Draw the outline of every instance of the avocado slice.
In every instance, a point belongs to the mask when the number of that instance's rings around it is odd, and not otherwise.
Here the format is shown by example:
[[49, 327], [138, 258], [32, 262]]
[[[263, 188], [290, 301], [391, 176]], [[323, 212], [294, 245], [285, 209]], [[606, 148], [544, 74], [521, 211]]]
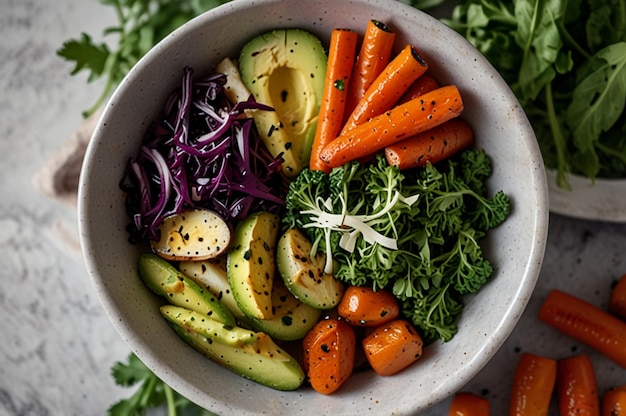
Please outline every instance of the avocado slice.
[[291, 292], [286, 288], [281, 278], [279, 277], [274, 280], [272, 292], [272, 306], [273, 316], [269, 319], [251, 319], [251, 324], [257, 331], [261, 331], [266, 333], [274, 339], [285, 341], [292, 341], [302, 339], [317, 322], [321, 314], [321, 310], [312, 307], [295, 298]]
[[251, 113], [261, 137], [271, 154], [275, 157], [282, 153], [283, 161], [283, 173], [288, 177], [295, 177], [308, 163], [323, 93], [327, 62], [327, 56], [320, 40], [309, 32], [299, 29], [281, 29], [264, 33], [251, 39], [241, 50], [238, 63], [242, 80], [258, 102], [272, 107], [276, 111], [255, 110]]
[[170, 304], [188, 308], [230, 326], [235, 326], [236, 322], [232, 314], [215, 296], [188, 277], [167, 261], [152, 253], [146, 253], [140, 256], [138, 268], [140, 276], [148, 288], [158, 295], [165, 297]]
[[[304, 372], [298, 361], [280, 347], [266, 334], [262, 332], [254, 333], [254, 341], [239, 347], [218, 341], [217, 338], [210, 338], [194, 331], [190, 331], [174, 319], [168, 318], [167, 321], [177, 334], [188, 344], [202, 354], [219, 364], [229, 369], [234, 373], [263, 385], [279, 390], [287, 391], [296, 389], [301, 386], [305, 378]], [[171, 318], [175, 315], [167, 315]], [[239, 328], [243, 331], [247, 330]]]
[[304, 303], [318, 309], [326, 310], [331, 309], [339, 303], [343, 295], [344, 288], [342, 282], [338, 280], [332, 275], [324, 272], [325, 256], [321, 254], [311, 258], [312, 244], [302, 231], [296, 228], [289, 228], [279, 239], [277, 245], [277, 268], [286, 286], [293, 295]]
[[269, 319], [273, 316], [271, 295], [276, 266], [275, 262], [276, 242], [280, 220], [277, 215], [263, 211], [252, 214], [236, 225], [231, 248], [227, 256], [227, 269], [229, 284], [238, 306], [247, 317], [258, 319]]
[[202, 287], [204, 287], [221, 301], [223, 305], [227, 307], [238, 321], [238, 325], [248, 328], [252, 327], [249, 320], [240, 308], [236, 301], [229, 285], [226, 262], [226, 256], [222, 256], [217, 258], [201, 261], [184, 261], [179, 263], [179, 270], [189, 277]]

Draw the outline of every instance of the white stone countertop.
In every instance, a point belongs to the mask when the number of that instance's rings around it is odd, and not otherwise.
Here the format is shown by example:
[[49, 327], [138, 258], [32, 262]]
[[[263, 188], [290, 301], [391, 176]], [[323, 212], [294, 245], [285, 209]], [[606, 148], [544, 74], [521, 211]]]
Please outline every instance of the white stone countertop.
[[[65, 40], [78, 37], [81, 32], [97, 35], [115, 19], [110, 10], [94, 0], [0, 0], [0, 191], [0, 279], [0, 416], [61, 415], [105, 415], [108, 407], [120, 398], [129, 397], [133, 390], [117, 387], [110, 375], [112, 364], [126, 358], [130, 350], [113, 327], [101, 306], [86, 272], [77, 239], [76, 211], [45, 196], [33, 186], [33, 177], [80, 124], [82, 111], [91, 105], [102, 89], [102, 83], [87, 84], [85, 75], [69, 77], [71, 66], [54, 53]], [[541, 274], [533, 297], [515, 330], [493, 359], [464, 389], [485, 396], [490, 400], [493, 415], [507, 415], [513, 371], [522, 352], [528, 352], [558, 358], [587, 352], [593, 360], [601, 394], [610, 387], [626, 383], [626, 371], [594, 351], [542, 324], [537, 317], [538, 308], [550, 289], [560, 288], [606, 309], [612, 284], [626, 272], [626, 224], [590, 222], [552, 215], [550, 219], [549, 239]], [[449, 399], [422, 414], [429, 415], [447, 415]], [[558, 413], [553, 399], [552, 415]]]

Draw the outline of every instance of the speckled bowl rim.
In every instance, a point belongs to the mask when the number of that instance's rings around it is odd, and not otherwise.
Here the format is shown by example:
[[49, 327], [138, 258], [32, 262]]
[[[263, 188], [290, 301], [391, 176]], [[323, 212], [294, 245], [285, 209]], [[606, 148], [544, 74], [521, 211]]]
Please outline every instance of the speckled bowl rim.
[[[295, 0], [237, 0], [214, 9], [184, 25], [149, 52], [128, 74], [107, 104], [87, 151], [79, 186], [79, 231], [87, 269], [103, 307], [121, 336], [144, 363], [173, 388], [210, 411], [220, 414], [309, 414], [313, 408], [316, 414], [414, 414], [431, 406], [457, 391], [486, 365], [514, 328], [533, 292], [543, 259], [548, 229], [548, 193], [543, 162], [531, 127], [516, 99], [504, 82], [483, 57], [460, 36], [432, 17], [395, 0], [321, 0], [310, 2]], [[211, 44], [218, 34], [227, 33], [242, 40], [254, 32], [246, 28], [246, 22], [263, 14], [272, 27], [305, 27], [327, 39], [322, 27], [350, 26], [361, 31], [370, 17], [400, 28], [399, 43], [406, 37], [414, 38], [444, 83], [454, 79], [465, 96], [467, 117], [492, 110], [494, 114], [476, 123], [478, 145], [486, 148], [494, 160], [494, 172], [489, 184], [491, 189], [502, 189], [512, 197], [512, 212], [506, 223], [491, 232], [483, 250], [497, 269], [493, 277], [478, 295], [467, 298], [464, 312], [459, 321], [459, 333], [450, 343], [429, 345], [418, 364], [392, 377], [381, 378], [368, 371], [354, 376], [333, 396], [323, 396], [306, 388], [293, 392], [280, 392], [263, 387], [235, 375], [200, 356], [176, 337], [158, 314], [159, 301], [143, 287], [137, 276], [135, 261], [141, 248], [125, 245], [123, 198], [117, 186], [120, 179], [110, 172], [121, 173], [127, 158], [138, 145], [140, 133], [161, 108], [166, 90], [177, 85], [180, 73], [168, 68], [200, 59], [194, 54], [201, 48], [211, 51], [213, 63], [240, 48], [232, 45], [229, 52]], [[216, 35], [200, 46], [185, 41], [192, 32]], [[224, 25], [228, 15], [236, 20], [227, 31]], [[446, 65], [463, 69], [452, 74]], [[418, 43], [423, 37], [431, 37], [433, 41]], [[446, 43], [443, 51], [436, 46]]]

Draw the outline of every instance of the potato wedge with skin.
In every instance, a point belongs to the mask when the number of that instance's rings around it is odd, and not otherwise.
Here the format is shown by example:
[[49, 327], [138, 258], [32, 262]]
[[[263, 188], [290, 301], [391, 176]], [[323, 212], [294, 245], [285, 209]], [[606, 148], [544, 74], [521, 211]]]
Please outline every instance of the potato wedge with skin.
[[225, 252], [230, 244], [232, 233], [230, 225], [219, 215], [211, 210], [195, 209], [172, 215], [166, 218], [159, 227], [160, 237], [159, 241], [151, 241], [151, 246], [154, 252], [165, 259], [177, 261], [194, 260], [198, 261], [217, 257]]

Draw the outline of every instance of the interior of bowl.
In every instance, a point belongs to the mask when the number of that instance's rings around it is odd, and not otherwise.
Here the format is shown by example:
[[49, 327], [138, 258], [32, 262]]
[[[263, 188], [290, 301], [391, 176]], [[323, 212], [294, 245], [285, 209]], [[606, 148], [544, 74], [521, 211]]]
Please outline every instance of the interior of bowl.
[[[192, 20], [153, 49], [128, 75], [107, 105], [87, 152], [79, 188], [80, 231], [86, 263], [104, 307], [121, 335], [140, 358], [162, 379], [182, 394], [210, 411], [220, 414], [309, 414], [313, 408], [316, 414], [413, 414], [432, 405], [458, 390], [482, 368], [512, 330], [532, 293], [544, 253], [548, 215], [546, 183], [542, 160], [531, 129], [519, 105], [502, 80], [490, 68], [485, 59], [462, 38], [431, 17], [399, 2], [366, 0], [320, 0], [304, 2], [297, 0], [235, 0]], [[240, 47], [252, 36], [269, 29], [291, 27], [307, 29], [327, 42], [331, 29], [338, 27], [352, 28], [362, 33], [369, 18], [381, 20], [398, 31], [397, 48], [412, 43], [421, 49], [440, 82], [457, 84], [463, 95], [465, 104], [464, 118], [471, 122], [475, 130], [478, 146], [484, 148], [493, 159], [494, 172], [489, 184], [492, 191], [503, 190], [512, 198], [512, 213], [504, 224], [490, 233], [486, 246], [486, 255], [496, 269], [491, 281], [473, 298], [469, 298], [459, 323], [459, 332], [449, 343], [429, 345], [420, 361], [405, 371], [391, 377], [380, 377], [371, 372], [358, 373], [333, 395], [325, 396], [305, 387], [293, 392], [282, 392], [261, 386], [238, 376], [206, 359], [185, 345], [167, 325], [158, 312], [159, 301], [139, 280], [136, 268], [138, 255], [145, 247], [131, 246], [127, 241], [124, 201], [119, 186], [128, 158], [137, 152], [142, 135], [149, 123], [160, 112], [167, 94], [179, 85], [184, 67], [189, 65], [198, 74], [207, 74], [214, 64], [226, 56], [236, 57]]]

